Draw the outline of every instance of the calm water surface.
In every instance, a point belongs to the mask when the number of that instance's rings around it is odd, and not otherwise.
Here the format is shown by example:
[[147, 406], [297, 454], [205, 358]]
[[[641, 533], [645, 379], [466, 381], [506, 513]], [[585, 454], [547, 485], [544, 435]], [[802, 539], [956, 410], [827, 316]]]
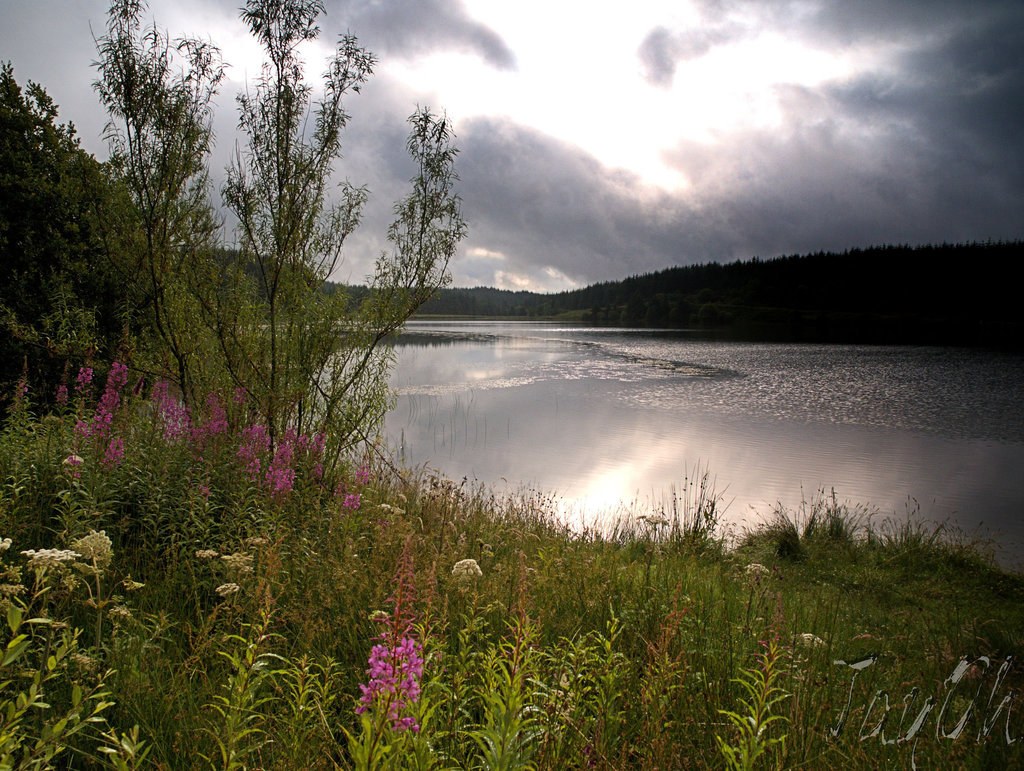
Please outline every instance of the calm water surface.
[[709, 469], [728, 506], [727, 519], [740, 524], [766, 518], [778, 504], [794, 508], [823, 488], [843, 501], [877, 508], [880, 518], [918, 509], [926, 519], [952, 521], [969, 532], [980, 525], [1003, 545], [1002, 561], [1019, 565], [1024, 554], [1024, 356], [951, 348], [738, 343], [701, 340], [683, 333], [501, 322], [412, 322], [396, 344], [397, 363], [391, 379], [399, 400], [385, 422], [388, 439], [410, 465], [426, 464], [454, 478], [468, 477], [504, 491], [530, 487], [555, 494], [580, 517], [615, 508], [620, 502], [641, 507], [664, 500], [697, 466]]

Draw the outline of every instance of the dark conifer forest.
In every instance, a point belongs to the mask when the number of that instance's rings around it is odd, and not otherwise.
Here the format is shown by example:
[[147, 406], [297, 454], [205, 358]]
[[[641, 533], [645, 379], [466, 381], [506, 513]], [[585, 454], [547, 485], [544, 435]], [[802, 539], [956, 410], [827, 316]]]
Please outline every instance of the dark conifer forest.
[[553, 294], [498, 290], [492, 288], [444, 289], [421, 309], [421, 314], [492, 317], [558, 318], [598, 324], [677, 328], [700, 328], [738, 337], [816, 341], [1021, 346], [1024, 328], [1018, 308], [1019, 285], [1014, 267], [1022, 258], [1024, 242], [989, 242], [916, 246], [884, 246], [827, 253], [683, 266]]

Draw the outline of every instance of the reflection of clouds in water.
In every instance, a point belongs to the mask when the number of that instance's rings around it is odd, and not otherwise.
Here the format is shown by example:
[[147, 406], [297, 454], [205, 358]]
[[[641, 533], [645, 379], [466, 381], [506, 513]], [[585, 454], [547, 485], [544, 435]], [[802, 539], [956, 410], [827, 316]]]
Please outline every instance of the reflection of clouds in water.
[[[566, 510], [606, 508], [618, 501], [657, 504], [696, 462], [708, 467], [725, 495], [730, 520], [752, 520], [768, 515], [777, 502], [793, 509], [819, 489], [835, 487], [838, 497], [902, 515], [911, 497], [920, 502], [922, 514], [940, 521], [952, 515], [968, 529], [980, 522], [1008, 530], [1019, 542], [1024, 495], [1019, 469], [1024, 467], [1024, 419], [1019, 408], [1024, 372], [1021, 357], [931, 349], [733, 344], [656, 339], [601, 332], [591, 336], [602, 344], [578, 345], [533, 338], [507, 346], [480, 342], [460, 343], [445, 349], [408, 347], [401, 352], [394, 382], [401, 396], [385, 427], [394, 447], [403, 440], [408, 462], [429, 462], [452, 477], [530, 484], [564, 498]], [[680, 375], [671, 368], [644, 364], [671, 360], [692, 362], [696, 371], [726, 373], [712, 377]]]

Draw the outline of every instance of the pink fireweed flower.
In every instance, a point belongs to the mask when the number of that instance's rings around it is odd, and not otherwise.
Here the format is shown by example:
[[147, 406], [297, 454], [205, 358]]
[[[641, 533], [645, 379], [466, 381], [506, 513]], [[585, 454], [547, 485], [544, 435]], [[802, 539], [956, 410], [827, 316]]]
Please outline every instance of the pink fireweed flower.
[[372, 647], [366, 672], [369, 679], [368, 684], [360, 684], [361, 694], [360, 703], [356, 710], [359, 715], [378, 706], [385, 711], [394, 731], [411, 730], [415, 732], [420, 730], [415, 718], [407, 713], [420, 697], [424, 665], [422, 644], [411, 637], [404, 635], [395, 643], [376, 644]]
[[355, 475], [356, 480], [361, 484], [367, 484], [370, 479], [370, 470], [366, 464], [360, 466]]
[[322, 454], [325, 448], [326, 436], [325, 432], [317, 432], [312, 438], [310, 446], [311, 452], [317, 455]]
[[275, 467], [272, 466], [268, 471], [265, 480], [272, 493], [276, 495], [284, 495], [291, 491], [293, 487], [295, 478], [295, 469]]
[[297, 437], [294, 431], [289, 429], [285, 433], [275, 452], [265, 476], [265, 482], [274, 495], [286, 494], [291, 491], [295, 480], [294, 459], [295, 444]]
[[218, 395], [212, 392], [207, 395], [203, 418], [203, 422], [196, 422], [190, 430], [192, 440], [197, 452], [201, 453], [209, 439], [228, 432], [227, 413]]
[[346, 494], [342, 505], [348, 509], [355, 510], [359, 508], [361, 496], [358, 492], [354, 494]]
[[236, 455], [245, 462], [245, 470], [252, 481], [258, 480], [261, 474], [263, 456], [269, 451], [270, 439], [265, 426], [254, 424], [241, 432], [242, 441]]
[[192, 428], [192, 422], [189, 410], [182, 402], [169, 393], [167, 381], [161, 380], [154, 385], [151, 396], [151, 402], [156, 408], [157, 413], [163, 426], [163, 433], [165, 441], [173, 441], [189, 433]]
[[212, 436], [227, 433], [228, 429], [227, 413], [219, 397], [216, 393], [209, 393], [206, 399], [206, 422], [204, 426], [207, 436]]
[[124, 456], [124, 446], [123, 441], [120, 437], [115, 437], [110, 440], [103, 461], [104, 466], [115, 466], [120, 463]]
[[235, 389], [233, 393], [233, 401], [236, 405], [245, 404], [247, 397], [247, 392], [245, 388], [240, 387]]
[[92, 435], [106, 436], [109, 434], [113, 421], [114, 416], [120, 405], [120, 389], [127, 383], [128, 371], [126, 366], [115, 361], [112, 365], [107, 380], [105, 389], [94, 414], [91, 430]]
[[69, 397], [69, 393], [66, 385], [61, 384], [57, 387], [56, 392], [56, 402], [61, 405], [66, 405]]
[[77, 377], [75, 391], [80, 395], [85, 395], [88, 391], [90, 389], [93, 377], [93, 369], [90, 367], [82, 366], [79, 371]]

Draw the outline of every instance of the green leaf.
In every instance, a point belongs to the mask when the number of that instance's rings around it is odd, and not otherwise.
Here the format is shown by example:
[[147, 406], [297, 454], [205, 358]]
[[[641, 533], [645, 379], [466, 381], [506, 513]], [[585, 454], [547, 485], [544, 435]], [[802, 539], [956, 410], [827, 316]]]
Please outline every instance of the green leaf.
[[7, 666], [8, 664], [17, 660], [22, 656], [30, 644], [30, 640], [24, 635], [19, 635], [10, 641], [0, 663], [0, 667]]
[[23, 616], [20, 610], [12, 604], [7, 609], [6, 616], [8, 625], [12, 633], [16, 633], [22, 622]]

